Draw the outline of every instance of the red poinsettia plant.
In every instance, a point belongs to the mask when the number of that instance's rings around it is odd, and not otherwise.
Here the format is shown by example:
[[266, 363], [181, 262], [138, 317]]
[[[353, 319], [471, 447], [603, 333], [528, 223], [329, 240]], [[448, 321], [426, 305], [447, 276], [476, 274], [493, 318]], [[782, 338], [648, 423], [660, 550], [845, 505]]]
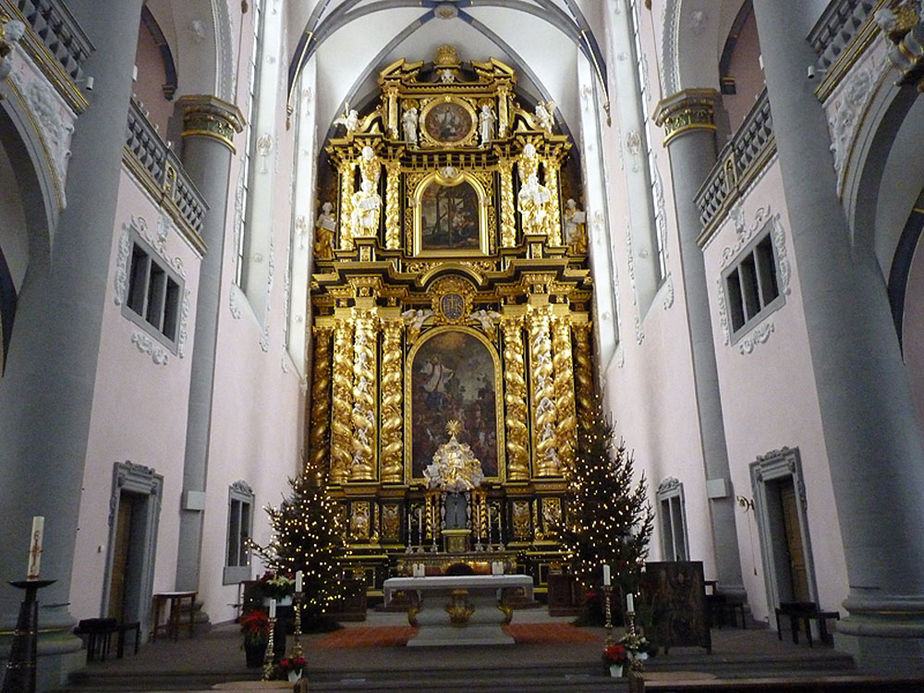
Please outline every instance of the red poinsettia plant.
[[301, 671], [307, 667], [306, 660], [302, 657], [285, 657], [278, 662], [278, 667], [285, 673], [292, 671]]
[[619, 644], [612, 644], [604, 649], [602, 655], [603, 659], [606, 664], [611, 664], [624, 665], [628, 660], [628, 653], [625, 647]]
[[259, 609], [254, 609], [244, 614], [240, 619], [241, 631], [244, 637], [245, 642], [254, 644], [267, 641], [270, 625], [268, 615], [263, 611]]

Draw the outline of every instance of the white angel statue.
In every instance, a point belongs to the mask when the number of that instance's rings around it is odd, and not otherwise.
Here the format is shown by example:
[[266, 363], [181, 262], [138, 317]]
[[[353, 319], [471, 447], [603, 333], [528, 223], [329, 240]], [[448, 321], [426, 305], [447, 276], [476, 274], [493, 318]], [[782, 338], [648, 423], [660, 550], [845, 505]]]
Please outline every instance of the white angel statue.
[[348, 101], [344, 107], [344, 113], [333, 121], [335, 125], [342, 124], [346, 129], [347, 133], [353, 133], [358, 129], [359, 123], [359, 116], [356, 109], [350, 109]]

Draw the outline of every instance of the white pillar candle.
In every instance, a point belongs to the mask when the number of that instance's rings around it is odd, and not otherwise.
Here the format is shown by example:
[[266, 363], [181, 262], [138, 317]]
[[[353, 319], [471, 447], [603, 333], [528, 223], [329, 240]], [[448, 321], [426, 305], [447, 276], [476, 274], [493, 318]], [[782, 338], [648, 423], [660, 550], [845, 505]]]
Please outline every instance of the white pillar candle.
[[30, 534], [29, 549], [29, 557], [27, 567], [27, 579], [37, 579], [39, 575], [41, 560], [44, 525], [44, 516], [33, 516], [32, 529]]
[[603, 564], [603, 582], [604, 586], [611, 586], [611, 579], [610, 566], [607, 564]]
[[627, 613], [634, 613], [634, 597], [633, 593], [628, 593], [626, 597], [627, 609]]
[[269, 612], [269, 618], [276, 618], [276, 612], [277, 604], [276, 599], [270, 599]]
[[301, 570], [297, 570], [295, 576], [295, 592], [302, 592], [303, 584], [303, 573]]

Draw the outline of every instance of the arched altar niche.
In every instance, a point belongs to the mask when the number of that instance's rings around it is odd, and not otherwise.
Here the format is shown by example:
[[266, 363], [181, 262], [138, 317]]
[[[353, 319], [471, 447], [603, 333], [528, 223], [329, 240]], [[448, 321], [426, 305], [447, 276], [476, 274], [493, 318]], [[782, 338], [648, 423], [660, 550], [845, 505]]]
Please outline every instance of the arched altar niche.
[[502, 417], [502, 382], [499, 358], [496, 351], [483, 335], [470, 328], [456, 326], [436, 328], [414, 345], [408, 356], [406, 407], [406, 456], [408, 478], [423, 481], [423, 471], [431, 462], [438, 447], [450, 439], [445, 426], [453, 419], [460, 421], [463, 427], [456, 439], [469, 445], [481, 463], [484, 477], [503, 480], [501, 464], [503, 445], [501, 425]]
[[414, 246], [413, 251], [415, 255], [465, 255], [488, 252], [487, 221], [485, 213], [486, 193], [480, 182], [470, 174], [450, 166], [429, 175], [420, 182], [414, 194]]

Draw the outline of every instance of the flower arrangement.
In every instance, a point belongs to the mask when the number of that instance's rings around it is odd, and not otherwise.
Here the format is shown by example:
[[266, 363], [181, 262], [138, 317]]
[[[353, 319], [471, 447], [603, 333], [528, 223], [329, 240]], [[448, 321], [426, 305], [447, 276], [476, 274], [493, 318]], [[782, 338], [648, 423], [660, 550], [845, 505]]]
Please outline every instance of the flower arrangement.
[[657, 648], [643, 635], [636, 632], [627, 632], [618, 640], [618, 644], [622, 646], [626, 651], [629, 659], [636, 659], [643, 660], [653, 655]]
[[294, 579], [289, 575], [272, 571], [266, 571], [260, 579], [260, 586], [264, 597], [279, 600], [294, 594]]
[[305, 669], [307, 665], [306, 660], [302, 657], [287, 657], [283, 658], [278, 662], [278, 666], [283, 673], [287, 674], [293, 671], [301, 671]]
[[259, 609], [255, 609], [248, 612], [240, 618], [241, 631], [244, 637], [245, 644], [256, 645], [265, 644], [268, 638], [270, 625], [268, 615], [263, 611]]
[[625, 665], [629, 658], [628, 653], [625, 647], [619, 644], [612, 644], [604, 649], [602, 655], [604, 663], [608, 665]]

